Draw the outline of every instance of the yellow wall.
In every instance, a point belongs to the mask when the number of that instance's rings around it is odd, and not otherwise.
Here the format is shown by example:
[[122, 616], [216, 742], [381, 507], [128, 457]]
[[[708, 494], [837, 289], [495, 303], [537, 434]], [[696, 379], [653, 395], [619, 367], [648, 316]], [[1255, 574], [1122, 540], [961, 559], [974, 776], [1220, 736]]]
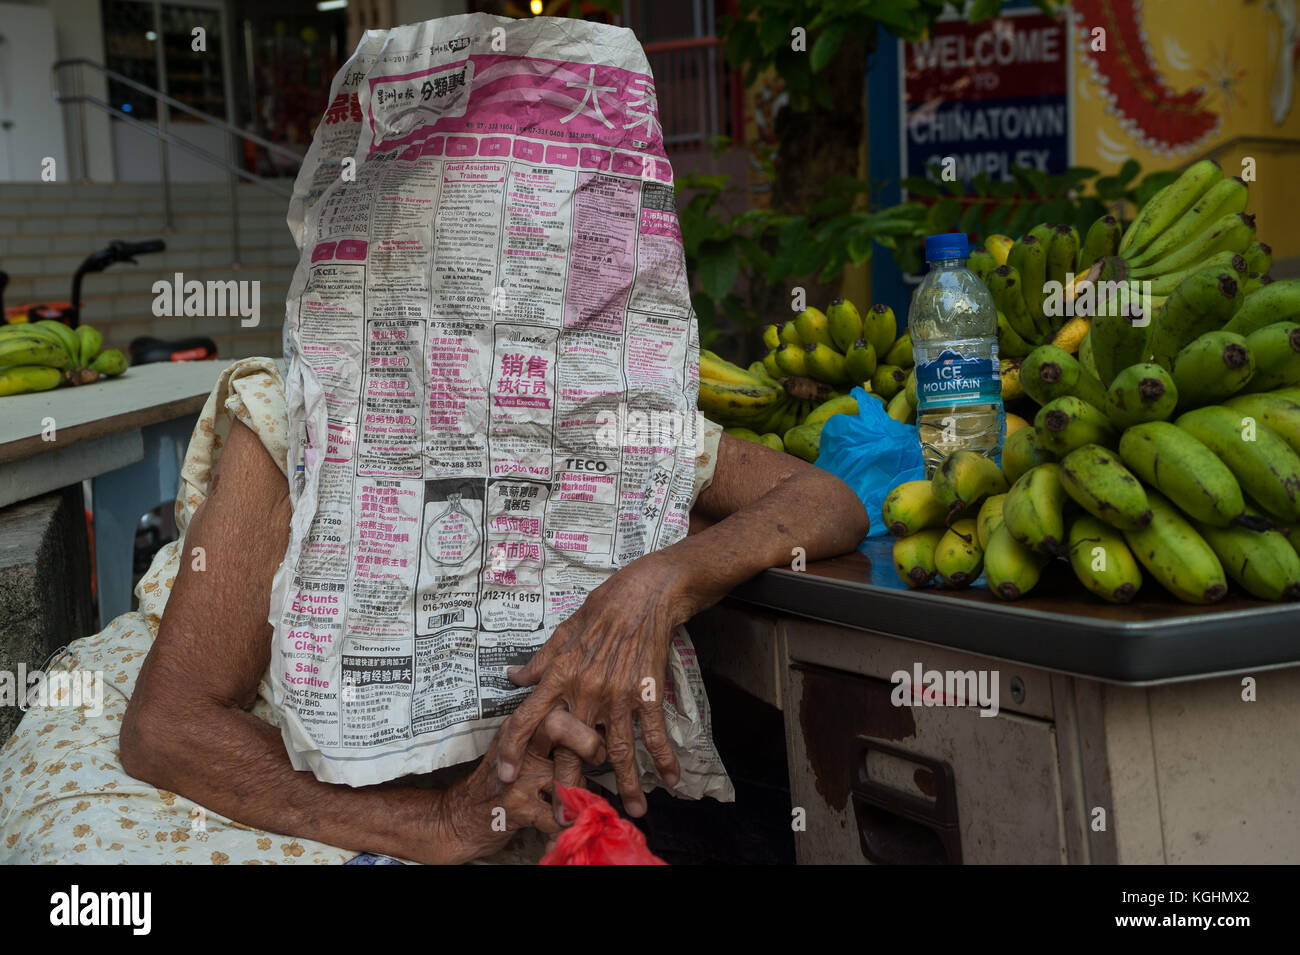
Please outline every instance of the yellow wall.
[[[1300, 63], [1297, 68], [1291, 103], [1277, 124], [1270, 98], [1285, 60], [1296, 55], [1295, 45], [1282, 52], [1283, 25], [1273, 5], [1291, 6], [1296, 0], [1253, 0], [1143, 0], [1109, 0], [1104, 4], [1087, 1], [1076, 6], [1081, 11], [1104, 7], [1117, 17], [1135, 16], [1144, 28], [1151, 60], [1167, 87], [1176, 94], [1200, 86], [1206, 90], [1196, 108], [1217, 114], [1219, 129], [1177, 156], [1145, 148], [1133, 131], [1126, 129], [1108, 102], [1078, 44], [1096, 23], [1074, 19], [1074, 163], [1112, 172], [1128, 157], [1137, 159], [1145, 171], [1181, 167], [1207, 154], [1219, 160], [1228, 174], [1242, 175], [1241, 158], [1253, 155], [1257, 165], [1248, 212], [1257, 213], [1257, 237], [1273, 246], [1275, 260], [1300, 256], [1300, 100]], [[1226, 145], [1239, 137], [1293, 140], [1284, 144], [1254, 142]], [[1108, 57], [1118, 53], [1110, 43]]]

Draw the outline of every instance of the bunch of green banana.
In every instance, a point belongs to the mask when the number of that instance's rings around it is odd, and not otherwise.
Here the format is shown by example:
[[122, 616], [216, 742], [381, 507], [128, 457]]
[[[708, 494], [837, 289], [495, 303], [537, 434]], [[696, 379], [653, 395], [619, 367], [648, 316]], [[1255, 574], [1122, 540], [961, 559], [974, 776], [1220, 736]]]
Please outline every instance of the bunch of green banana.
[[75, 330], [53, 320], [42, 320], [37, 322], [0, 325], [0, 396], [48, 390], [66, 382], [76, 385], [87, 384], [104, 377], [121, 374], [127, 367], [125, 356], [116, 349], [101, 351], [102, 335], [90, 325], [81, 325]]

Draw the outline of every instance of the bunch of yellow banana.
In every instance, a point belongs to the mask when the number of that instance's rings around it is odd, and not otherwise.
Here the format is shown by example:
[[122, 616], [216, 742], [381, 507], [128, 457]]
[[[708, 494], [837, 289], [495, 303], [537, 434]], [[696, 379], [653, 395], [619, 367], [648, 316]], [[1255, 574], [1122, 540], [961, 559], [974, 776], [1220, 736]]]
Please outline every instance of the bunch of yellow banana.
[[120, 375], [127, 367], [126, 357], [116, 349], [101, 351], [102, 335], [91, 326], [81, 325], [75, 331], [62, 323], [51, 320], [42, 320], [37, 322], [0, 325], [0, 396], [49, 390], [65, 382], [85, 384], [104, 376]]
[[762, 337], [769, 351], [761, 362], [773, 378], [806, 377], [844, 391], [859, 387], [877, 396], [897, 420], [913, 423], [915, 416], [915, 393], [912, 378], [913, 361], [910, 337], [900, 334], [896, 317], [889, 305], [875, 304], [863, 314], [849, 299], [838, 298], [824, 311], [810, 306], [787, 323], [766, 326]]

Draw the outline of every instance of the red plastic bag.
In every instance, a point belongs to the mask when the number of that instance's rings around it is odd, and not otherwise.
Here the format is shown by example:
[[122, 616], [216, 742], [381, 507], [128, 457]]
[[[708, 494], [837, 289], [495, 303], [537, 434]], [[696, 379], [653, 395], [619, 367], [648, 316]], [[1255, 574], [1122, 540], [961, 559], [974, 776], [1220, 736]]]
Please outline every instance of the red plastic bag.
[[556, 783], [555, 787], [568, 818], [574, 818], [573, 824], [559, 835], [553, 847], [540, 861], [540, 865], [667, 865], [648, 850], [643, 833], [628, 821], [620, 817], [604, 798], [597, 794], [581, 788], [572, 788]]

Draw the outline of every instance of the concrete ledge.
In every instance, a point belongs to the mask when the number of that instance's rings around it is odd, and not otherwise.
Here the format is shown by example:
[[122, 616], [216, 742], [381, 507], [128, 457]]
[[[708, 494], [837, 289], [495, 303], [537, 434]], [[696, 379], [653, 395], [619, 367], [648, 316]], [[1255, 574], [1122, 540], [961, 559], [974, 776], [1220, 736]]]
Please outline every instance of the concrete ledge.
[[[21, 662], [29, 670], [41, 667], [53, 651], [93, 631], [90, 592], [90, 556], [81, 485], [76, 484], [43, 496], [17, 503], [0, 510], [0, 670], [14, 673]], [[7, 741], [24, 714], [17, 707], [0, 706], [0, 741]]]

